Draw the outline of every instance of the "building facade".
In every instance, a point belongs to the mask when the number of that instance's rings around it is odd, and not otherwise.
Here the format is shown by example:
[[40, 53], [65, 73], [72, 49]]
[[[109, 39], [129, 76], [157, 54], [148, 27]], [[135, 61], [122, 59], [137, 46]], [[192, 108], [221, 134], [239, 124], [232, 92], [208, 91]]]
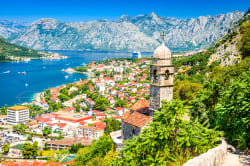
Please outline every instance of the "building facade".
[[16, 125], [22, 123], [27, 123], [29, 119], [29, 108], [24, 106], [12, 106], [14, 107], [9, 107], [7, 110], [7, 124], [12, 125]]

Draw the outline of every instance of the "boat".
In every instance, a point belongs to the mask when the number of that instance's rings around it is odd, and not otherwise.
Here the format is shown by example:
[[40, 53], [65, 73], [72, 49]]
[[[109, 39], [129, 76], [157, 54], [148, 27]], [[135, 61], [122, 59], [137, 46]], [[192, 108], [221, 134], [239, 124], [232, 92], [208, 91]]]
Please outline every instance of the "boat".
[[8, 71], [2, 73], [10, 73], [9, 69]]
[[27, 88], [28, 84], [28, 83], [26, 83], [25, 85]]
[[65, 76], [66, 80], [69, 76], [67, 75]]
[[22, 72], [22, 75], [26, 75], [26, 72]]
[[132, 53], [132, 58], [141, 58], [141, 53], [138, 51], [136, 51]]

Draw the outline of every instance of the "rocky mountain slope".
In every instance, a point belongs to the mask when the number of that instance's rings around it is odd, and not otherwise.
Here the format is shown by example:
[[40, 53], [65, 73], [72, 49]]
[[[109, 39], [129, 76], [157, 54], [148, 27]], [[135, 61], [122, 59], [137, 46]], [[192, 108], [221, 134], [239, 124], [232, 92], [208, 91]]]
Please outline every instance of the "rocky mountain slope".
[[250, 26], [250, 21], [249, 23], [250, 17], [250, 7], [249, 9], [241, 19], [233, 24], [229, 29], [229, 33], [215, 43], [215, 45], [216, 51], [210, 57], [208, 63], [208, 65], [212, 64], [215, 61], [219, 62], [220, 65], [223, 66], [231, 65], [237, 63], [241, 59], [244, 57], [248, 56], [249, 50], [247, 54], [246, 51], [242, 51], [242, 47], [248, 47], [249, 49], [250, 40], [249, 42], [250, 36], [249, 30]]
[[5, 38], [11, 37], [9, 36], [15, 34], [19, 32], [23, 29], [28, 26], [28, 24], [23, 22], [16, 21], [0, 20], [0, 36], [3, 36]]
[[171, 50], [176, 51], [182, 51], [206, 48], [217, 39], [224, 35], [232, 24], [243, 16], [244, 12], [235, 11], [235, 12], [213, 16], [202, 16], [197, 18], [183, 19], [179, 19], [160, 16], [154, 13], [132, 17], [125, 15], [114, 21], [101, 20], [77, 23], [66, 23], [53, 19], [40, 19], [11, 37], [8, 39], [13, 43], [37, 49], [60, 50], [97, 50], [130, 51], [134, 50], [147, 51], [153, 51], [159, 44], [160, 40], [160, 33], [165, 30], [166, 34], [166, 43]]

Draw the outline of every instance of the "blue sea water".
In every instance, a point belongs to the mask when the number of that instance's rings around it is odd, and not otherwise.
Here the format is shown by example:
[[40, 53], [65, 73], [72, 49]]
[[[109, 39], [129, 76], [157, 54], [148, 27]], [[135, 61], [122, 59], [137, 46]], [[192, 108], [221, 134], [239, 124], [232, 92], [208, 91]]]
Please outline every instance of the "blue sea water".
[[[60, 71], [69, 67], [74, 68], [78, 66], [82, 66], [92, 61], [96, 61], [105, 59], [110, 58], [127, 57], [131, 57], [131, 53], [121, 52], [98, 52], [76, 51], [55, 51], [62, 55], [68, 56], [68, 59], [52, 60], [46, 59], [32, 60], [28, 62], [14, 62], [0, 63], [0, 107], [6, 105], [11, 106], [15, 104], [19, 104], [32, 101], [33, 96], [34, 94], [45, 90], [51, 87], [55, 87], [64, 84], [74, 82], [87, 77], [86, 75], [77, 73], [70, 74]], [[147, 57], [152, 56], [152, 53], [142, 53], [142, 57]], [[26, 72], [26, 75], [22, 75], [21, 72]], [[10, 73], [6, 73], [6, 71], [10, 71]]]

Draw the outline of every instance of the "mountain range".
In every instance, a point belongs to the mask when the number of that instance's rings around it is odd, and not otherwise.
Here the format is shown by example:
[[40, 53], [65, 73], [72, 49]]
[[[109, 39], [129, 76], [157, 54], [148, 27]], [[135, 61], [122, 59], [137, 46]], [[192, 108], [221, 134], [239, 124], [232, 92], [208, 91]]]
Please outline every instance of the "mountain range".
[[167, 46], [173, 51], [177, 52], [191, 50], [196, 50], [209, 47], [216, 40], [226, 34], [230, 26], [244, 15], [244, 12], [236, 11], [230, 13], [211, 16], [201, 16], [197, 18], [184, 19], [180, 19], [169, 17], [160, 16], [154, 13], [150, 13], [145, 15], [140, 15], [133, 17], [126, 15], [121, 16], [119, 19], [112, 21], [102, 19], [97, 21], [89, 21], [77, 23], [73, 22], [62, 22], [58, 20], [50, 18], [43, 18], [30, 24], [7, 21], [0, 21], [0, 35], [8, 39], [10, 42], [31, 48], [42, 50], [96, 50], [119, 51], [131, 51], [135, 50], [144, 51], [152, 51], [160, 44], [161, 40], [160, 34], [164, 31], [166, 34], [165, 41]]

